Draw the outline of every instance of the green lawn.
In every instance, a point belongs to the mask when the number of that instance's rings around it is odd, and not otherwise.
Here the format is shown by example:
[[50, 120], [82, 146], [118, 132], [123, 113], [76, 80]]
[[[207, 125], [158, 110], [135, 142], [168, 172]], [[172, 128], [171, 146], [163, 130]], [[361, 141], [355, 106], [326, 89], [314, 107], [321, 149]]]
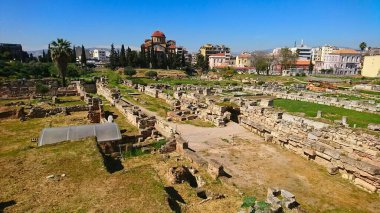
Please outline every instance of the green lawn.
[[380, 123], [380, 115], [371, 113], [361, 112], [337, 107], [318, 104], [301, 101], [280, 99], [276, 99], [274, 102], [274, 106], [282, 109], [288, 112], [299, 113], [304, 113], [308, 117], [316, 117], [317, 111], [320, 110], [322, 111], [322, 118], [327, 119], [332, 121], [336, 120], [340, 120], [343, 116], [347, 116], [347, 121], [352, 127], [354, 123], [359, 127], [363, 128], [367, 128], [369, 123]]
[[[166, 117], [166, 113], [171, 110], [171, 105], [167, 104], [165, 100], [157, 98], [152, 97], [145, 94], [141, 93], [134, 89], [130, 88], [125, 85], [119, 85], [118, 88], [120, 89], [122, 96], [132, 103], [143, 107], [151, 111], [156, 112], [159, 116], [164, 117]], [[128, 93], [132, 93], [130, 92], [139, 94], [140, 95], [133, 96], [128, 94]], [[138, 98], [139, 100], [140, 101], [135, 101], [134, 97]]]
[[380, 92], [372, 91], [362, 90], [358, 91], [361, 93], [373, 95], [380, 96]]

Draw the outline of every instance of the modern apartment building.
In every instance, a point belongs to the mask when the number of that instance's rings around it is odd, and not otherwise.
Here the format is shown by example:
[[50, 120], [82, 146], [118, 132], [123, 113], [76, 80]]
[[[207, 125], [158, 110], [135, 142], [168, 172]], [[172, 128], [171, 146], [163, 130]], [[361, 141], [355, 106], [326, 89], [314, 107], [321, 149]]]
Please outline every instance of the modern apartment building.
[[106, 55], [106, 51], [101, 49], [94, 49], [92, 52], [92, 58], [99, 61], [106, 61], [107, 59]]
[[218, 45], [206, 44], [201, 47], [200, 46], [199, 53], [202, 55], [206, 58], [207, 58], [211, 55], [221, 53], [227, 53], [225, 54], [230, 55], [230, 48], [223, 45]]
[[301, 43], [302, 44], [289, 49], [291, 50], [293, 54], [296, 53], [298, 54], [298, 59], [301, 60], [310, 60], [312, 55], [312, 48], [307, 46], [303, 44], [303, 40]]
[[328, 45], [324, 45], [324, 46], [313, 48], [312, 49], [312, 60], [314, 64], [318, 62], [323, 61], [325, 57], [325, 55], [330, 54], [334, 51], [340, 49], [334, 46]]

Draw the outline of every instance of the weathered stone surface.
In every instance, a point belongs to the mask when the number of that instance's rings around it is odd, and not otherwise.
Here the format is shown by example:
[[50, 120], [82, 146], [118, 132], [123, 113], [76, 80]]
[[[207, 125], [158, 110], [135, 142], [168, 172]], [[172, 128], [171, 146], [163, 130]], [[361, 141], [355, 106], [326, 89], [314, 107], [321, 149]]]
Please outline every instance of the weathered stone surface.
[[327, 168], [328, 173], [331, 175], [336, 175], [338, 173], [339, 169], [339, 168], [333, 165], [329, 165]]

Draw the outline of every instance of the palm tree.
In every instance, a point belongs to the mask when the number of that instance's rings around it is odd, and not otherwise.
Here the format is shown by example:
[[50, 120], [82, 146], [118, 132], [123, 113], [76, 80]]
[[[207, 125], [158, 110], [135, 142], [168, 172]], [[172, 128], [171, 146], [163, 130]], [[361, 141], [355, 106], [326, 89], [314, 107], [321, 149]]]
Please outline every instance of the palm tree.
[[359, 46], [362, 52], [367, 46], [366, 42], [361, 42]]
[[66, 76], [67, 66], [70, 60], [71, 54], [72, 51], [70, 47], [71, 43], [69, 41], [62, 39], [58, 38], [57, 41], [52, 41], [50, 44], [51, 53], [51, 57], [53, 61], [56, 65], [62, 78], [62, 82], [63, 86], [66, 86], [66, 82], [65, 78]]

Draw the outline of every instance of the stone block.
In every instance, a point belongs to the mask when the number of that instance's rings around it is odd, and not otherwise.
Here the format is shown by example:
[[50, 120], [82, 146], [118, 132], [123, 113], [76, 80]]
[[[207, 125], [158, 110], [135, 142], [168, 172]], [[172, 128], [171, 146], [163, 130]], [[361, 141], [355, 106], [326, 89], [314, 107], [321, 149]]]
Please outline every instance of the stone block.
[[377, 188], [377, 187], [359, 178], [355, 178], [354, 183], [354, 184], [359, 186], [362, 187], [370, 192], [376, 192]]

